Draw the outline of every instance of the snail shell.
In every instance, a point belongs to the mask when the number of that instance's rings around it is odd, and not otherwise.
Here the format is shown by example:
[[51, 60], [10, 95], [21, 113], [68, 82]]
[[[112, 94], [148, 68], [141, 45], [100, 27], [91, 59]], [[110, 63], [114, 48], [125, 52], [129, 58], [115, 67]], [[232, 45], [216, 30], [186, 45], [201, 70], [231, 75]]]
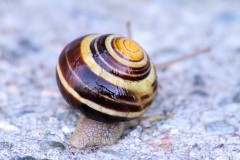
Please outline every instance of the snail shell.
[[94, 34], [81, 37], [73, 41], [65, 47], [60, 55], [57, 66], [57, 78], [58, 86], [63, 96], [68, 103], [75, 108], [83, 112], [88, 118], [104, 122], [109, 122], [124, 121], [136, 118], [142, 115], [147, 109], [151, 103], [156, 93], [157, 81], [155, 69], [145, 51], [133, 40], [116, 35], [109, 34], [107, 35], [101, 35]]

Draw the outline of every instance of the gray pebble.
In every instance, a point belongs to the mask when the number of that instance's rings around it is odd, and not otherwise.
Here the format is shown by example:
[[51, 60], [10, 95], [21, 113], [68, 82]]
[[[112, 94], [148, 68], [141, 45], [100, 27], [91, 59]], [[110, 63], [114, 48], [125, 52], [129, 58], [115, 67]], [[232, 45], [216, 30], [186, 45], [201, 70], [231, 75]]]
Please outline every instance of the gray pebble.
[[232, 102], [239, 103], [240, 103], [240, 91], [239, 91], [234, 95], [232, 100], [234, 101]]
[[216, 122], [212, 122], [206, 125], [206, 128], [208, 132], [212, 132], [222, 134], [229, 134], [234, 133], [236, 129], [235, 128], [235, 127], [223, 121], [214, 121]]
[[56, 148], [60, 148], [61, 150], [65, 150], [65, 147], [62, 143], [54, 141], [51, 141], [50, 144], [51, 147]]
[[193, 85], [196, 86], [204, 86], [205, 84], [205, 82], [202, 76], [198, 74], [194, 76], [194, 78]]
[[45, 151], [47, 151], [51, 149], [58, 149], [56, 148], [63, 150], [65, 150], [65, 146], [61, 143], [56, 141], [42, 141], [40, 144], [40, 148]]

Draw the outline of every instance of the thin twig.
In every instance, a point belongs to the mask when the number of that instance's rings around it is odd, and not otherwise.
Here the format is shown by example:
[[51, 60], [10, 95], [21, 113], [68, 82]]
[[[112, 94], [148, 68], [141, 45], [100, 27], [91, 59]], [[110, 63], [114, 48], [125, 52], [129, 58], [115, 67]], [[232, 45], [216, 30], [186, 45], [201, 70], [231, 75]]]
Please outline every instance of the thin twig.
[[173, 60], [171, 60], [167, 62], [161, 64], [157, 64], [155, 65], [157, 70], [159, 70], [167, 68], [172, 65], [179, 62], [184, 61], [188, 59], [190, 59], [194, 57], [205, 53], [209, 53], [211, 50], [211, 48], [206, 48], [200, 51], [185, 55], [184, 55]]
[[143, 117], [142, 120], [151, 122], [160, 121], [175, 117], [177, 115], [174, 114], [170, 114], [172, 115], [167, 115], [163, 116], [159, 115], [151, 116]]
[[126, 25], [127, 27], [127, 34], [130, 39], [132, 38], [131, 26], [131, 22], [129, 20]]

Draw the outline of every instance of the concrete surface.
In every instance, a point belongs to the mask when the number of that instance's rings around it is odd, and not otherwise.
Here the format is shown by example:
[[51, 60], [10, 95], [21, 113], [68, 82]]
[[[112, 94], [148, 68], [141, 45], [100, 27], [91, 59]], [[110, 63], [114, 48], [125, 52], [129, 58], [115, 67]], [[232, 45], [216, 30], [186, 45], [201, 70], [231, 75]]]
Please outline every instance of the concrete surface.
[[[240, 73], [240, 1], [208, 0], [197, 1], [187, 0], [147, 0], [83, 1], [43, 0], [39, 1], [25, 0], [6, 0], [0, 2], [0, 159], [12, 159], [16, 160], [27, 159], [59, 159], [63, 160], [70, 159], [146, 159], [151, 160], [163, 159], [179, 160], [177, 159], [236, 160], [240, 159]], [[115, 33], [127, 36], [125, 22], [131, 20], [133, 38], [143, 46], [155, 63], [164, 62], [184, 54], [210, 46], [212, 50], [209, 55], [203, 55], [188, 61], [173, 66], [158, 72], [159, 81], [162, 87], [154, 103], [144, 116], [151, 116], [158, 115], [171, 117], [163, 121], [150, 122], [143, 119], [141, 124], [135, 128], [127, 130], [119, 141], [111, 146], [89, 148], [84, 150], [75, 149], [70, 147], [68, 142], [78, 120], [81, 115], [70, 109], [61, 96], [55, 83], [55, 67], [58, 56], [65, 45], [72, 40], [80, 36], [90, 33]]]

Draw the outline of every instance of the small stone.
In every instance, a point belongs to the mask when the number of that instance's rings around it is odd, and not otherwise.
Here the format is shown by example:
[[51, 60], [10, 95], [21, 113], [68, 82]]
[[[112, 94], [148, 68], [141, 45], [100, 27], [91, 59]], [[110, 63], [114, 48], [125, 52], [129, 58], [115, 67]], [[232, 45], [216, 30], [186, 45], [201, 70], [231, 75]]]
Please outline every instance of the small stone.
[[175, 128], [173, 128], [170, 130], [170, 134], [174, 134], [172, 135], [179, 133], [179, 129]]
[[61, 143], [56, 141], [42, 141], [40, 144], [41, 149], [45, 151], [49, 151], [47, 150], [58, 148], [62, 150], [65, 150], [65, 146]]
[[65, 126], [63, 128], [62, 126], [62, 131], [66, 134], [71, 133], [71, 129], [70, 131], [69, 127]]
[[234, 133], [236, 129], [234, 128], [235, 127], [223, 121], [214, 121], [216, 122], [212, 122], [208, 124], [207, 124], [206, 128], [208, 132], [211, 132], [223, 134], [229, 134]]
[[65, 147], [62, 143], [54, 141], [51, 141], [50, 144], [51, 147], [56, 148], [60, 148], [61, 150], [65, 150]]
[[232, 99], [234, 101], [232, 102], [239, 103], [240, 103], [240, 91], [238, 92], [234, 95]]
[[204, 86], [205, 85], [205, 81], [204, 81], [202, 76], [197, 74], [197, 75], [194, 76], [194, 78], [193, 85], [196, 86]]

